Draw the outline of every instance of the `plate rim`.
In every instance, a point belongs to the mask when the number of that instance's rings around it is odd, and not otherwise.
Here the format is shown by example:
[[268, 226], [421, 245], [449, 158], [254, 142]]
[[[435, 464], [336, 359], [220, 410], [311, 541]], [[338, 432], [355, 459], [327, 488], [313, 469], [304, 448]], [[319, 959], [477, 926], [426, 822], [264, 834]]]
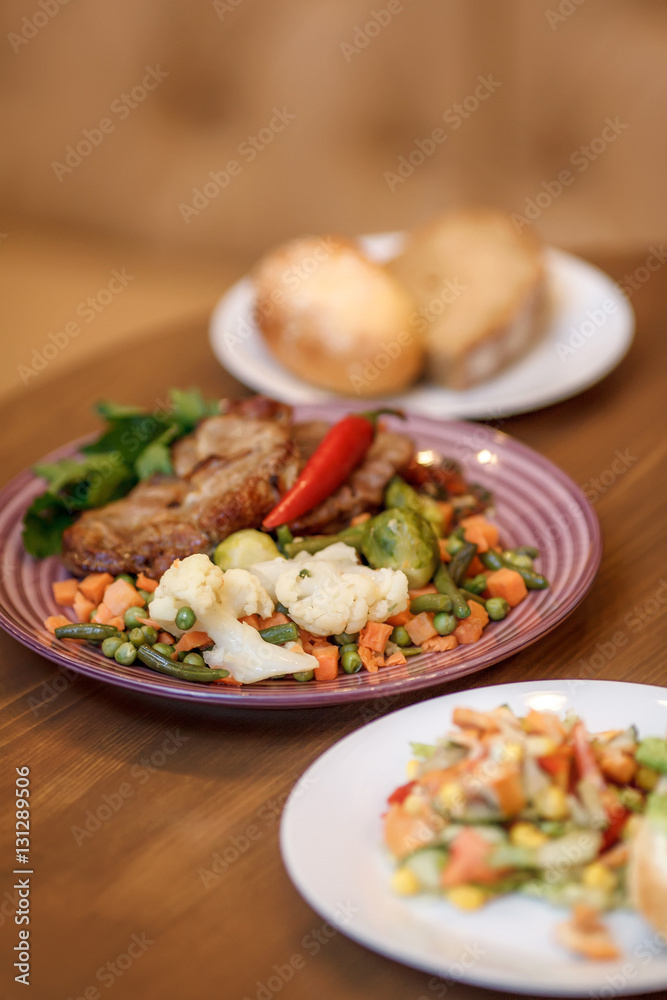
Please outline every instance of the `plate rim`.
[[[438, 420], [410, 412], [408, 419], [412, 425], [424, 423], [426, 432], [436, 433], [441, 424], [445, 424], [459, 436], [477, 428], [546, 472], [577, 499], [585, 524], [591, 553], [573, 591], [563, 603], [532, 627], [527, 637], [520, 633], [502, 640], [502, 656], [497, 656], [497, 646], [472, 656], [451, 675], [443, 674], [443, 665], [409, 677], [384, 679], [379, 675], [375, 683], [329, 688], [318, 684], [318, 690], [311, 690], [311, 685], [303, 685], [290, 701], [278, 698], [267, 687], [221, 685], [201, 687], [170, 678], [155, 679], [148, 671], [140, 673], [118, 673], [105, 658], [94, 666], [78, 658], [76, 651], [45, 644], [26, 632], [0, 602], [0, 626], [23, 645], [63, 668], [69, 669], [93, 679], [139, 693], [152, 694], [165, 698], [240, 708], [283, 710], [324, 707], [336, 704], [353, 703], [411, 693], [477, 673], [532, 645], [555, 628], [574, 611], [587, 595], [598, 573], [604, 550], [601, 526], [596, 513], [577, 484], [555, 463], [508, 433], [480, 424], [457, 420]], [[342, 414], [363, 405], [363, 401], [336, 400], [323, 404], [298, 404], [294, 407], [296, 419], [311, 419], [324, 409]], [[39, 480], [27, 467], [0, 489], [0, 510], [22, 489]], [[49, 462], [73, 453], [93, 435], [84, 435], [50, 452], [39, 462]], [[4, 553], [8, 533], [0, 541], [0, 558]], [[420, 430], [418, 425], [413, 432], [418, 439]], [[22, 559], [34, 559], [23, 551]], [[18, 522], [14, 520], [9, 528], [14, 529]]]
[[[334, 906], [325, 905], [307, 883], [300, 868], [302, 856], [296, 847], [292, 824], [298, 827], [298, 801], [301, 797], [301, 788], [308, 788], [308, 777], [317, 782], [320, 777], [313, 779], [313, 772], [328, 765], [349, 746], [373, 729], [391, 728], [395, 717], [413, 713], [417, 715], [427, 705], [447, 702], [452, 709], [456, 699], [465, 699], [466, 695], [483, 698], [488, 692], [496, 691], [503, 702], [524, 692], [527, 698], [532, 690], [537, 693], [551, 689], [562, 689], [568, 699], [567, 708], [576, 704], [576, 693], [566, 691], [568, 684], [593, 686], [599, 689], [623, 689], [649, 697], [647, 690], [657, 699], [661, 695], [664, 702], [667, 689], [653, 684], [592, 678], [582, 682], [580, 678], [571, 677], [490, 684], [472, 690], [448, 692], [391, 711], [358, 727], [337, 740], [319, 755], [298, 777], [289, 795], [282, 812], [279, 833], [279, 844], [282, 862], [294, 888], [314, 911], [326, 920], [334, 921]], [[608, 982], [601, 979], [596, 988], [588, 984], [579, 988], [572, 988], [567, 984], [544, 984], [523, 979], [500, 981], [493, 972], [483, 969], [458, 976], [432, 962], [408, 957], [406, 951], [392, 951], [390, 946], [377, 943], [378, 932], [339, 925], [339, 930], [352, 940], [375, 953], [413, 969], [465, 984], [489, 989], [548, 997], [588, 997], [596, 995], [591, 989], [608, 988]], [[647, 989], [651, 992], [667, 987], [667, 950], [664, 979], [656, 984], [638, 984], [634, 987], [632, 978], [628, 976], [627, 988], [614, 988], [614, 996], [646, 995]], [[604, 964], [584, 963], [583, 968], [600, 968], [601, 978], [610, 967]], [[443, 728], [447, 723], [447, 709], [443, 713]], [[621, 956], [619, 963], [627, 962], [627, 956]], [[632, 704], [636, 714], [635, 703], [628, 697], [628, 704]], [[383, 798], [378, 804], [382, 809]]]
[[[481, 402], [469, 409], [464, 405], [460, 411], [454, 404], [440, 415], [440, 419], [458, 419], [479, 420], [524, 414], [569, 400], [601, 382], [620, 364], [632, 345], [636, 330], [636, 316], [630, 301], [610, 275], [593, 263], [575, 254], [547, 244], [544, 248], [549, 280], [559, 277], [558, 267], [576, 267], [612, 295], [621, 314], [619, 318], [618, 347], [591, 373], [572, 376], [566, 384], [558, 383], [552, 390], [544, 389], [532, 392], [525, 390], [520, 402], [514, 405], [509, 398], [497, 400], [487, 407]], [[209, 327], [209, 343], [217, 361], [243, 383], [260, 392], [267, 391], [265, 385], [246, 383], [249, 369], [244, 360], [239, 364], [239, 356], [227, 346], [222, 329], [225, 315], [233, 299], [252, 284], [251, 272], [246, 272], [217, 300], [210, 314]], [[276, 358], [270, 359], [293, 384], [292, 388], [310, 396], [301, 400], [303, 404], [330, 403], [347, 398], [311, 384], [284, 368]], [[408, 407], [423, 416], [430, 401], [412, 398], [409, 390], [405, 393], [394, 394], [379, 398]], [[363, 234], [354, 238], [371, 243], [375, 240], [404, 238], [408, 231], [398, 231]], [[460, 393], [462, 401], [469, 397], [467, 389]], [[516, 362], [518, 366], [530, 356], [530, 352]], [[424, 388], [437, 392], [438, 387], [426, 384]], [[494, 381], [473, 386], [474, 391]], [[251, 336], [260, 336], [255, 327]], [[241, 318], [247, 323], [249, 318], [244, 313]], [[512, 370], [510, 365], [499, 377]], [[448, 393], [454, 391], [443, 388], [443, 392]], [[280, 398], [285, 400], [285, 394], [280, 393]]]

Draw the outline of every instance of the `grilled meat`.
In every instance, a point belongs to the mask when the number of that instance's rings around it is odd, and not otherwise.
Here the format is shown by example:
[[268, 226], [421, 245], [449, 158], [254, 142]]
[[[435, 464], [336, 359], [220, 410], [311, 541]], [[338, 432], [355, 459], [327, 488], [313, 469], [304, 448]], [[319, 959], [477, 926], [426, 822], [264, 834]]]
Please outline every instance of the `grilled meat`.
[[290, 436], [290, 408], [259, 397], [230, 404], [225, 414], [204, 419], [195, 432], [177, 443], [172, 450], [175, 477], [156, 477], [135, 487], [125, 498], [84, 513], [63, 535], [63, 561], [75, 574], [96, 571], [145, 573], [157, 579], [175, 559], [196, 552], [210, 552], [216, 544], [240, 528], [257, 526], [293, 481], [298, 471], [298, 448]]

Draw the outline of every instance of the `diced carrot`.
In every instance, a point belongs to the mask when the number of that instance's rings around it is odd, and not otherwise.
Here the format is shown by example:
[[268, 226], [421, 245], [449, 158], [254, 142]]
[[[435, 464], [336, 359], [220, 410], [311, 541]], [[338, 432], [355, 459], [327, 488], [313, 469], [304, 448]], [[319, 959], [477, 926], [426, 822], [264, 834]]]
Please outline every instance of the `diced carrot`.
[[379, 667], [384, 665], [384, 658], [376, 651], [365, 646], [359, 645], [358, 652], [363, 664], [369, 672], [373, 673], [378, 671]]
[[206, 632], [202, 631], [191, 630], [182, 634], [174, 648], [176, 652], [188, 651], [200, 647], [210, 645], [212, 641]]
[[159, 630], [161, 626], [160, 627], [160, 623], [154, 620], [149, 617], [141, 617], [137, 616], [137, 621], [143, 625], [149, 626], [155, 628]]
[[54, 598], [57, 604], [61, 606], [73, 606], [78, 590], [78, 580], [74, 578], [70, 578], [62, 581], [56, 581], [52, 583], [52, 589]]
[[[546, 711], [541, 711], [531, 708], [523, 720], [522, 727], [526, 732], [546, 735], [550, 737], [557, 743], [565, 739], [566, 731], [558, 716], [554, 712]], [[571, 756], [572, 750], [568, 746], [567, 753]]]
[[475, 619], [480, 621], [483, 629], [488, 623], [490, 619], [485, 607], [476, 601], [470, 600], [469, 604], [471, 612], [469, 618], [475, 620]]
[[392, 616], [386, 620], [386, 624], [391, 625], [392, 628], [402, 626], [409, 622], [414, 617], [410, 611], [407, 608], [406, 610], [398, 613]]
[[391, 625], [378, 622], [369, 622], [362, 629], [359, 634], [359, 644], [372, 649], [381, 654], [385, 651], [386, 645], [393, 630]]
[[482, 623], [479, 619], [471, 617], [461, 620], [453, 633], [460, 644], [472, 644], [478, 641], [481, 637], [483, 629]]
[[474, 729], [483, 732], [500, 732], [499, 719], [490, 712], [482, 712], [464, 707], [456, 707], [453, 712], [452, 716], [452, 720], [455, 725], [463, 729]]
[[287, 616], [279, 612], [277, 612], [268, 617], [259, 619], [258, 627], [261, 629], [272, 627], [278, 625], [289, 624], [290, 620]]
[[440, 558], [442, 562], [449, 563], [452, 557], [447, 548], [448, 540], [440, 538], [442, 539], [438, 539], [439, 550]]
[[235, 678], [230, 674], [228, 677], [213, 681], [213, 683], [221, 683], [230, 685], [235, 686], [242, 686], [242, 682]]
[[351, 527], [357, 526], [361, 524], [365, 523], [371, 518], [371, 514], [368, 512], [363, 512], [356, 516], [351, 519], [350, 524]]
[[178, 662], [178, 653], [175, 651], [171, 653], [169, 658], [173, 660], [171, 661]]
[[513, 817], [520, 813], [526, 806], [526, 799], [523, 789], [519, 767], [515, 764], [508, 764], [501, 768], [499, 772], [490, 783], [496, 794], [501, 812], [508, 817]]
[[175, 644], [175, 638], [169, 633], [165, 631], [160, 631], [158, 634], [158, 641], [164, 644], [171, 645]]
[[256, 614], [252, 614], [238, 619], [239, 621], [252, 627], [259, 630], [259, 616]]
[[310, 653], [316, 647], [320, 647], [324, 645], [328, 645], [328, 637], [316, 635], [298, 626], [299, 635], [305, 652]]
[[442, 513], [444, 522], [443, 526], [445, 533], [448, 533], [452, 525], [454, 513], [454, 507], [452, 503], [448, 501], [438, 501], [438, 506]]
[[470, 565], [467, 572], [467, 576], [473, 577], [478, 575], [484, 573], [485, 569], [483, 564], [476, 554], [471, 561]]
[[158, 582], [148, 577], [142, 572], [138, 574], [136, 582], [137, 589], [141, 589], [153, 593], [157, 588]]
[[438, 635], [437, 631], [433, 624], [434, 613], [427, 612], [423, 612], [413, 617], [404, 627], [415, 645], [422, 645], [423, 642]]
[[70, 620], [64, 615], [48, 616], [44, 621], [45, 628], [52, 634], [55, 634], [56, 627], [57, 628], [64, 625], [72, 624]]
[[385, 666], [401, 665], [407, 663], [407, 660], [405, 656], [401, 651], [397, 651], [385, 659]]
[[438, 593], [437, 589], [435, 585], [431, 583], [423, 587], [409, 590], [409, 597], [411, 601], [420, 596], [431, 594], [436, 594]]
[[101, 602], [98, 606], [95, 614], [92, 619], [93, 622], [103, 624], [108, 624], [110, 620], [114, 615], [105, 603]]
[[123, 631], [126, 628], [123, 616], [114, 616], [110, 618], [106, 624], [116, 627], [119, 631]]
[[497, 526], [488, 521], [483, 515], [473, 515], [461, 520], [460, 525], [462, 527], [465, 540], [476, 544], [479, 552], [485, 552], [491, 547], [496, 546], [499, 538], [499, 534]]
[[97, 606], [102, 601], [106, 587], [113, 583], [114, 577], [109, 573], [106, 572], [102, 573], [91, 573], [79, 582], [79, 588], [86, 598], [90, 600]]
[[318, 659], [318, 667], [315, 668], [314, 674], [316, 681], [325, 681], [335, 679], [338, 673], [338, 662], [339, 650], [336, 645], [327, 643], [328, 644], [314, 647], [312, 654]]
[[134, 586], [123, 579], [117, 579], [107, 586], [104, 591], [104, 603], [110, 610], [113, 615], [123, 615], [131, 607], [140, 607], [145, 605], [145, 601]]
[[83, 623], [90, 622], [91, 614], [95, 608], [95, 604], [84, 596], [81, 591], [77, 591], [74, 599], [73, 606], [74, 611], [77, 621]]
[[492, 597], [503, 597], [512, 608], [518, 605], [527, 595], [526, 585], [520, 574], [514, 570], [507, 568], [500, 568], [487, 576], [487, 589]]
[[436, 636], [421, 642], [423, 652], [449, 651], [455, 649], [458, 645], [458, 640], [454, 634], [444, 636]]

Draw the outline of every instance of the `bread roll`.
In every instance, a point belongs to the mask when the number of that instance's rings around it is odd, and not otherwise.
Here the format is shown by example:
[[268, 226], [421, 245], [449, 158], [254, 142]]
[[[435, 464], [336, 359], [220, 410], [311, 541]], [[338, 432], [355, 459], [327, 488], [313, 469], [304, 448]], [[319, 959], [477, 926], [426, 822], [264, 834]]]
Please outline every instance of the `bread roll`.
[[387, 265], [391, 274], [403, 283], [417, 303], [416, 327], [424, 334], [426, 354], [425, 377], [450, 388], [464, 389], [489, 379], [527, 351], [541, 333], [546, 315], [546, 290], [545, 269], [541, 247], [532, 233], [518, 233], [509, 216], [495, 210], [456, 211], [413, 232], [403, 253]]
[[259, 262], [254, 275], [256, 290], [255, 318], [269, 348], [282, 365], [303, 379], [323, 388], [348, 395], [373, 396], [402, 391], [420, 374], [423, 357], [422, 341], [414, 327], [415, 305], [401, 285], [380, 266], [368, 260], [354, 243], [339, 237], [327, 236], [297, 239], [273, 250]]

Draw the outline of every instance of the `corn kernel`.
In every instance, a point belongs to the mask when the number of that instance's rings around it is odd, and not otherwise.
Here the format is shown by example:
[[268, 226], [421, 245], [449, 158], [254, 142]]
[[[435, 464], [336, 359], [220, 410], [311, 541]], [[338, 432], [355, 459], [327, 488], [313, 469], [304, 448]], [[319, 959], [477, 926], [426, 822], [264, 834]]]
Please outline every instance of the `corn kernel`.
[[464, 802], [461, 786], [455, 782], [445, 782], [440, 788], [437, 794], [439, 805], [447, 811], [453, 811], [462, 806]]
[[550, 820], [560, 820], [566, 818], [569, 814], [569, 808], [565, 793], [561, 788], [551, 784], [536, 796], [536, 805], [539, 813], [542, 818]]
[[418, 893], [420, 889], [420, 885], [419, 881], [413, 872], [405, 866], [396, 870], [393, 875], [391, 881], [392, 888], [397, 894], [406, 896]]
[[424, 804], [424, 800], [420, 795], [409, 794], [403, 802], [403, 808], [404, 812], [411, 816], [418, 816], [423, 812]]
[[520, 762], [523, 758], [524, 751], [522, 745], [515, 741], [507, 741], [501, 745], [500, 752], [500, 760], [503, 762], [507, 762], [511, 763]]
[[485, 904], [487, 900], [487, 894], [483, 889], [477, 886], [469, 885], [462, 885], [450, 889], [447, 893], [447, 897], [448, 901], [458, 908], [465, 910], [474, 910], [479, 908]]
[[556, 744], [554, 740], [545, 735], [531, 735], [526, 738], [525, 744], [526, 746], [526, 751], [529, 755], [537, 757], [552, 755], [556, 749]]
[[636, 836], [643, 821], [641, 815], [633, 814], [626, 820], [621, 833], [622, 841], [631, 840]]
[[420, 765], [419, 761], [415, 759], [411, 759], [406, 766], [406, 772], [408, 780], [415, 780], [418, 776], [419, 769]]
[[584, 868], [582, 875], [582, 881], [585, 886], [592, 889], [599, 889], [606, 892], [610, 892], [617, 886], [617, 877], [612, 871], [599, 861], [591, 863]]
[[549, 839], [547, 835], [540, 830], [533, 824], [526, 822], [519, 822], [514, 824], [511, 828], [509, 836], [512, 844], [518, 847], [531, 849], [538, 847]]
[[659, 778], [659, 773], [647, 767], [643, 766], [638, 769], [635, 779], [636, 783], [643, 789], [647, 791], [652, 791], [655, 787]]

